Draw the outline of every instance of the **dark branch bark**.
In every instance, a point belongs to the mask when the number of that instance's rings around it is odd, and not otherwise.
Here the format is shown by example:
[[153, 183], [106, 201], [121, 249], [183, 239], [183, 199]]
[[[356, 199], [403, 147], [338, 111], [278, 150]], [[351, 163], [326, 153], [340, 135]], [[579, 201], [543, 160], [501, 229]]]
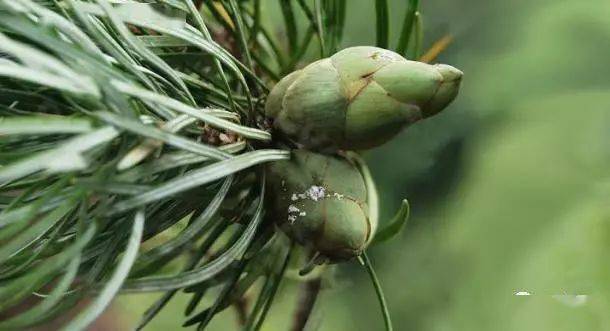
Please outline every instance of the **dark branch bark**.
[[244, 296], [238, 300], [234, 303], [234, 308], [236, 309], [237, 317], [237, 321], [240, 327], [242, 327], [246, 324], [248, 316], [248, 298]]
[[320, 291], [321, 287], [321, 278], [315, 278], [317, 279], [310, 280], [306, 282], [301, 286], [299, 299], [295, 313], [293, 325], [291, 329], [293, 331], [303, 331], [312, 312], [318, 295]]

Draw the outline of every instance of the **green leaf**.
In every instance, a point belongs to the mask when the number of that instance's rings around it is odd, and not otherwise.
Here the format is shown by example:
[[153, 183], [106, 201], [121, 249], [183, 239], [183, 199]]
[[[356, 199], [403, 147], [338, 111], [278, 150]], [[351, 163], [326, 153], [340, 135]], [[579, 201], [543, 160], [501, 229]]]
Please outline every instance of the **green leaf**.
[[129, 199], [124, 200], [117, 203], [112, 210], [110, 214], [118, 214], [152, 202], [157, 201], [187, 190], [206, 184], [261, 163], [274, 161], [288, 159], [290, 154], [288, 152], [279, 150], [258, 150], [215, 163], [197, 170], [192, 171], [182, 176], [166, 182], [158, 187]]
[[[151, 51], [130, 33], [125, 25], [125, 21], [115, 13], [115, 9], [108, 4], [107, 0], [95, 0], [104, 11], [112, 26], [118, 34], [121, 41], [125, 43], [131, 52], [148, 62], [162, 74], [172, 81], [184, 94], [186, 100], [190, 101], [193, 105], [196, 104], [187, 86], [171, 67], [164, 61]], [[152, 25], [158, 25], [160, 21], [164, 24], [173, 23], [181, 27], [186, 23], [181, 19], [177, 19], [178, 23], [166, 16], [157, 17], [160, 15], [153, 9], [150, 4], [142, 4], [136, 3], [134, 4], [129, 4], [118, 7], [124, 9], [126, 13], [125, 16], [133, 17], [135, 15], [146, 13], [146, 16], [135, 18], [141, 22], [146, 22]], [[153, 15], [158, 15], [153, 18], [149, 18]]]
[[292, 244], [288, 249], [283, 263], [280, 269], [276, 274], [271, 276], [273, 279], [271, 287], [269, 291], [268, 297], [262, 309], [260, 316], [255, 324], [254, 324], [252, 329], [246, 327], [246, 330], [260, 331], [262, 325], [265, 320], [266, 316], [270, 309], [280, 284], [283, 278], [289, 263], [293, 249]]
[[409, 218], [410, 212], [410, 206], [408, 200], [404, 199], [402, 203], [400, 208], [395, 215], [387, 224], [387, 225], [377, 231], [373, 237], [372, 244], [377, 244], [388, 240], [393, 238], [399, 234], [404, 228]]
[[[189, 12], [194, 20], [199, 30], [205, 39], [210, 42], [214, 42], [198, 10], [195, 6], [192, 0], [184, 0]], [[220, 77], [223, 83], [223, 86], [229, 102], [230, 107], [234, 111], [236, 111], [236, 106], [234, 101], [234, 97], [232, 93], [230, 84], [228, 79], [221, 64], [220, 59], [214, 57], [214, 66]], [[246, 85], [246, 91], [248, 91], [247, 97], [250, 107], [252, 107], [251, 101], [248, 89]]]
[[[207, 254], [212, 245], [214, 244], [227, 227], [228, 223], [224, 222], [220, 222], [211, 232], [201, 245], [198, 248], [198, 253], [193, 255], [184, 270], [191, 270], [196, 266], [203, 255]], [[141, 330], [154, 318], [174, 295], [179, 290], [175, 289], [169, 291], [152, 305], [152, 306], [148, 308], [144, 315], [138, 324], [135, 330]], [[201, 298], [206, 289], [201, 289], [193, 299]], [[189, 306], [194, 308], [193, 303], [196, 305], [198, 301], [191, 300]]]
[[102, 56], [102, 53], [93, 41], [89, 38], [90, 37], [65, 17], [62, 16], [29, 0], [21, 0], [17, 5], [17, 2], [5, 1], [2, 5], [7, 6], [17, 12], [27, 12], [41, 17], [45, 23], [45, 25], [54, 26], [66, 36], [72, 40], [76, 44], [81, 46], [91, 52]]
[[330, 55], [326, 53], [326, 49], [325, 34], [326, 34], [325, 29], [323, 22], [323, 16], [321, 7], [320, 0], [314, 0], [314, 6], [315, 6], [317, 29], [318, 35], [320, 42], [320, 49], [321, 57], [326, 57]]
[[389, 32], [390, 25], [389, 18], [389, 8], [387, 0], [375, 0], [376, 22], [376, 46], [386, 49], [388, 48]]
[[[76, 88], [79, 88], [86, 92], [97, 95], [97, 88], [90, 88], [95, 86], [89, 77], [80, 75], [67, 65], [63, 63], [51, 55], [41, 51], [24, 43], [12, 39], [0, 32], [0, 51], [15, 58], [26, 68], [47, 74], [56, 76], [59, 79], [63, 79], [71, 84]], [[6, 64], [10, 67], [15, 65]]]
[[[128, 170], [118, 176], [121, 179], [132, 181], [161, 172], [173, 169], [182, 166], [200, 163], [211, 160], [210, 158], [189, 152], [171, 152], [165, 154], [159, 158]], [[247, 146], [244, 140], [236, 143], [220, 146], [219, 150], [232, 154], [240, 152]]]
[[38, 206], [34, 203], [31, 203], [24, 206], [13, 209], [7, 212], [3, 212], [0, 216], [0, 230], [7, 226], [27, 218], [37, 213], [41, 213], [50, 211], [54, 209], [62, 203], [69, 195], [65, 193], [59, 193], [54, 197], [49, 199], [49, 201], [44, 203], [44, 205]]
[[298, 38], [297, 31], [297, 26], [291, 0], [279, 0], [281, 9], [284, 19], [286, 30], [286, 37], [288, 44], [288, 48], [290, 53], [294, 52], [296, 48]]
[[178, 47], [182, 47], [189, 46], [189, 43], [181, 39], [172, 36], [156, 35], [145, 35], [141, 36], [137, 36], [136, 38], [147, 47], [152, 48]]
[[239, 264], [236, 269], [232, 274], [229, 280], [224, 285], [221, 291], [212, 306], [201, 314], [195, 316], [195, 318], [188, 321], [183, 324], [183, 327], [197, 323], [199, 322], [198, 329], [202, 330], [205, 329], [215, 314], [224, 307], [225, 303], [227, 299], [233, 291], [237, 284], [247, 264], [247, 260], [242, 260]]
[[[197, 47], [216, 58], [230, 69], [236, 75], [242, 86], [248, 90], [246, 82], [243, 73], [254, 79], [258, 84], [264, 87], [264, 83], [244, 65], [226, 50], [211, 40], [207, 40], [201, 33], [191, 26], [187, 24], [182, 28], [178, 28], [161, 24], [153, 24], [149, 22], [137, 20], [130, 16], [120, 17], [124, 22], [157, 31], [163, 34], [170, 35], [179, 38], [188, 42], [192, 45]], [[80, 9], [87, 13], [103, 17], [106, 13], [98, 6], [93, 4], [78, 2], [77, 4]]]
[[[185, 322], [182, 326], [188, 326], [199, 323], [198, 328], [204, 328], [213, 316], [234, 304], [240, 300], [259, 278], [277, 274], [276, 270], [284, 263], [286, 256], [286, 247], [290, 245], [288, 237], [276, 236], [270, 240], [273, 230], [263, 229], [264, 232], [258, 235], [256, 240], [250, 246], [248, 251], [244, 256], [244, 260], [247, 260], [247, 265], [244, 271], [244, 276], [238, 279], [234, 279], [230, 277], [229, 283], [214, 305], [195, 315]], [[190, 314], [200, 297], [197, 293], [202, 293], [196, 291], [193, 300], [192, 300], [186, 315]], [[239, 270], [241, 266], [237, 266], [235, 270]], [[265, 247], [264, 251], [261, 246]]]
[[421, 14], [418, 10], [415, 14], [414, 38], [413, 39], [414, 42], [412, 47], [410, 47], [412, 50], [412, 54], [411, 58], [415, 60], [419, 60], [422, 55], [422, 48], [424, 37], [423, 19]]
[[[97, 19], [80, 10], [80, 7], [75, 5], [74, 1], [68, 0], [68, 1], [75, 15], [90, 34], [97, 42], [110, 56], [103, 55], [104, 64], [110, 63], [114, 65], [121, 65], [128, 72], [132, 73], [135, 78], [152, 90], [157, 91], [159, 87], [149, 76], [157, 79], [162, 84], [172, 87], [165, 78], [139, 65], [137, 60], [125, 49], [121, 46], [104, 25]], [[112, 95], [111, 101], [124, 105], [127, 99], [120, 95]], [[173, 115], [163, 108], [155, 110], [167, 118], [171, 118]], [[122, 75], [112, 75], [113, 78], [118, 79], [127, 80], [124, 74]], [[106, 78], [107, 75], [102, 74], [103, 79], [105, 84], [110, 77]], [[125, 108], [120, 106], [117, 108]], [[104, 68], [104, 66], [99, 67]]]
[[[5, 61], [0, 68], [0, 75], [4, 75], [18, 79], [24, 79], [32, 82], [50, 86], [81, 94], [89, 94], [99, 98], [99, 91], [96, 85], [89, 76], [81, 74], [80, 75], [71, 68], [52, 56], [26, 44], [14, 40], [0, 32], [0, 51], [9, 55], [17, 59], [22, 65], [6, 63]], [[23, 73], [23, 77], [18, 76]]]
[[135, 328], [136, 331], [141, 330], [165, 307], [174, 296], [178, 292], [175, 290], [171, 290], [173, 291], [168, 291], [164, 293], [162, 297], [158, 299], [155, 303], [146, 310], [137, 326]]
[[236, 133], [246, 138], [262, 140], [267, 141], [271, 139], [271, 135], [265, 131], [244, 126], [239, 125], [234, 123], [208, 114], [208, 109], [197, 109], [180, 102], [176, 100], [132, 85], [117, 81], [114, 81], [113, 84], [118, 90], [129, 95], [148, 101], [163, 105], [173, 110], [183, 113], [201, 120], [215, 127], [228, 130]]
[[247, 330], [251, 330], [258, 321], [258, 317], [273, 293], [274, 284], [279, 280], [274, 277], [270, 276], [266, 278], [266, 279], [260, 292], [253, 308], [243, 329]]
[[66, 295], [70, 288], [77, 274], [81, 259], [80, 260], [80, 255], [75, 256], [66, 269], [66, 271], [55, 287], [44, 300], [32, 308], [9, 319], [0, 322], [0, 329], [22, 329], [27, 326], [39, 323], [42, 317], [49, 313]]
[[82, 178], [74, 181], [75, 186], [79, 186], [86, 190], [94, 191], [99, 192], [104, 192], [113, 194], [130, 195], [135, 195], [140, 194], [147, 191], [151, 189], [151, 187], [147, 185], [130, 184], [121, 182], [117, 182], [103, 178], [99, 179]]
[[245, 33], [245, 27], [242, 18], [243, 16], [235, 0], [228, 0], [231, 9], [233, 21], [235, 22], [236, 32], [244, 58], [246, 59], [246, 63], [251, 71], [254, 71], [253, 63], [249, 48], [247, 42], [247, 38]]
[[182, 288], [197, 284], [210, 279], [222, 272], [236, 260], [241, 259], [253, 238], [262, 219], [264, 200], [262, 197], [265, 193], [263, 187], [257, 208], [250, 222], [242, 235], [231, 247], [218, 257], [198, 268], [175, 275], [167, 276], [154, 276], [131, 280], [127, 281], [123, 289], [125, 292], [139, 292], [164, 291]]
[[327, 32], [327, 36], [326, 40], [328, 45], [327, 49], [329, 53], [327, 54], [333, 54], [337, 51], [337, 47], [341, 39], [342, 32], [345, 16], [345, 8], [346, 4], [345, 0], [327, 0], [322, 2], [322, 12], [324, 17], [323, 21]]
[[46, 215], [41, 219], [28, 226], [26, 230], [18, 234], [13, 238], [7, 242], [3, 243], [0, 247], [0, 265], [16, 254], [25, 249], [39, 239], [64, 217], [67, 213], [71, 211], [75, 206], [73, 201], [68, 201], [52, 211], [52, 212]]
[[98, 96], [97, 91], [93, 91], [90, 89], [84, 89], [80, 86], [76, 86], [72, 81], [66, 78], [52, 74], [40, 71], [35, 69], [17, 65], [0, 64], [0, 76], [26, 81], [71, 93]]
[[92, 130], [91, 121], [87, 119], [63, 116], [29, 116], [7, 117], [0, 118], [0, 136], [5, 135], [33, 135], [56, 134], [85, 133]]
[[93, 113], [93, 115], [108, 123], [145, 137], [161, 141], [172, 146], [218, 160], [229, 158], [230, 154], [221, 151], [217, 148], [213, 147], [193, 141], [149, 125], [144, 124], [131, 118], [103, 111]]
[[38, 153], [23, 160], [12, 163], [0, 168], [0, 184], [8, 182], [41, 171], [46, 171], [49, 173], [56, 173], [67, 172], [82, 169], [86, 167], [88, 163], [83, 153], [100, 145], [107, 143], [118, 136], [118, 131], [111, 127], [105, 127], [100, 129], [74, 137], [61, 144], [57, 147], [51, 150]]
[[[139, 145], [135, 147], [130, 151], [120, 160], [116, 166], [117, 170], [121, 171], [132, 167], [139, 163], [147, 157], [154, 151], [162, 146], [161, 142], [151, 139], [147, 139]], [[162, 125], [162, 129], [172, 133], [175, 133], [188, 126], [196, 122], [196, 119], [185, 115], [180, 115], [167, 122]]]
[[419, 0], [409, 0], [400, 37], [396, 51], [401, 55], [405, 55], [409, 45], [410, 40], [416, 18], [415, 16], [419, 6]]
[[230, 189], [233, 182], [233, 177], [228, 177], [218, 191], [212, 200], [208, 204], [204, 211], [197, 217], [178, 235], [158, 246], [148, 251], [140, 256], [134, 269], [135, 270], [146, 268], [159, 259], [174, 255], [179, 252], [179, 249], [197, 239], [198, 235], [202, 233], [208, 228]]
[[[189, 269], [196, 267], [199, 263], [199, 262], [226, 229], [230, 225], [222, 220], [221, 220], [215, 226], [210, 233], [199, 247], [199, 253], [194, 255], [191, 259]], [[195, 285], [191, 288], [185, 288], [184, 292], [194, 292], [194, 293], [185, 310], [185, 315], [189, 316], [197, 306], [210, 286], [210, 285], [204, 283]], [[245, 255], [244, 258], [248, 258]]]
[[393, 329], [388, 307], [382, 289], [375, 271], [366, 252], [364, 252], [359, 258], [360, 263], [364, 266], [366, 270], [369, 275], [374, 286], [377, 297], [379, 302], [383, 317], [385, 327], [386, 331], [392, 331]]
[[144, 211], [138, 211], [135, 216], [130, 236], [123, 256], [118, 264], [116, 269], [96, 299], [83, 311], [71, 321], [68, 325], [64, 327], [64, 330], [84, 330], [101, 315], [111, 302], [119, 291], [123, 283], [127, 277], [132, 266], [136, 259], [144, 228]]
[[181, 28], [185, 26], [187, 9], [185, 5], [179, 1], [167, 1], [167, 3], [181, 9], [181, 11], [162, 11], [159, 6], [153, 7], [154, 3], [142, 3], [134, 1], [108, 1], [117, 4], [112, 7], [118, 19], [124, 20], [127, 16], [131, 19], [141, 21], [153, 25], [161, 25], [173, 28]]
[[46, 259], [35, 267], [28, 273], [0, 288], [0, 311], [11, 306], [23, 298], [31, 294], [31, 293], [50, 281], [60, 268], [64, 267], [66, 263], [78, 256], [86, 245], [90, 242], [96, 230], [95, 223], [90, 223], [88, 229], [80, 236], [76, 240], [71, 246], [63, 250], [61, 253]]
[[300, 6], [313, 27], [314, 27], [319, 41], [320, 49], [322, 56], [325, 56], [324, 28], [322, 25], [322, 20], [319, 3], [318, 4], [317, 0], [314, 3], [316, 11], [315, 10], [315, 15], [305, 2], [305, 0], [297, 0]]

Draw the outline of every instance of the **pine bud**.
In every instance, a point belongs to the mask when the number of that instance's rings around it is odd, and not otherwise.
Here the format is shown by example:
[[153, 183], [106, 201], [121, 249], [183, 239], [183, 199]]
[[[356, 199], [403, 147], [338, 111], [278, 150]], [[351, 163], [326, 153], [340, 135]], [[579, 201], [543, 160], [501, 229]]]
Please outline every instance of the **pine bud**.
[[331, 152], [339, 149], [348, 150], [368, 149], [383, 144], [407, 126], [419, 120], [436, 114], [446, 107], [457, 95], [462, 76], [462, 72], [448, 65], [439, 64], [433, 65], [407, 60], [398, 54], [381, 48], [363, 46], [347, 48], [330, 57], [315, 62], [286, 76], [273, 88], [268, 97], [265, 110], [267, 116], [274, 119], [274, 127], [305, 147], [312, 150]]
[[310, 247], [333, 262], [349, 259], [360, 254], [368, 244], [372, 236], [372, 231], [375, 227], [370, 222], [368, 212], [366, 187], [362, 176], [354, 164], [341, 156], [319, 154], [304, 150], [294, 150], [291, 160], [275, 162], [268, 166], [267, 182], [269, 191], [268, 200], [268, 211], [275, 219], [277, 225], [292, 239], [302, 245]]

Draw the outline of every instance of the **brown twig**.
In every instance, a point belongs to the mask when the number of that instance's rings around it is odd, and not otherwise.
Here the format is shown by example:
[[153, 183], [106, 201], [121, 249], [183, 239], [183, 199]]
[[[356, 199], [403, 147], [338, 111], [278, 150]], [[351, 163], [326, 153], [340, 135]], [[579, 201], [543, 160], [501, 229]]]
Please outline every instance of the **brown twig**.
[[294, 315], [294, 320], [293, 325], [291, 329], [293, 331], [303, 331], [312, 312], [318, 295], [320, 291], [321, 287], [321, 279], [319, 277], [308, 281], [301, 285], [300, 294], [298, 303], [297, 308]]
[[247, 297], [243, 295], [243, 297], [236, 301], [233, 305], [237, 313], [237, 321], [240, 327], [242, 327], [246, 324], [248, 317], [248, 304], [249, 302]]
[[444, 35], [441, 39], [437, 40], [425, 54], [421, 56], [419, 60], [420, 62], [429, 63], [435, 60], [451, 43], [454, 38], [450, 35]]

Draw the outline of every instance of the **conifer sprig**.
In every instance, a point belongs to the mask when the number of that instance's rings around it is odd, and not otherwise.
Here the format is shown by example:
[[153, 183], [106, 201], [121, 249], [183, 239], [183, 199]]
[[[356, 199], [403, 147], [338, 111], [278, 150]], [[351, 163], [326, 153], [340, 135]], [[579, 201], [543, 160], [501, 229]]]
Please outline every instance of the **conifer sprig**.
[[[139, 327], [144, 327], [181, 288], [193, 293], [189, 323], [205, 326], [214, 315], [229, 306], [260, 276], [267, 280], [246, 327], [259, 329], [290, 258], [289, 245], [273, 234], [273, 227], [264, 221], [264, 172], [260, 164], [286, 159], [289, 153], [276, 147], [262, 117], [265, 97], [275, 82], [301, 64], [313, 48], [325, 57], [341, 48], [347, 5], [347, 0], [282, 2], [286, 34], [289, 42], [284, 42], [261, 20], [261, 1], [224, 0], [220, 1], [160, 0], [156, 1], [78, 0], [0, 0], [0, 313], [11, 317], [0, 321], [0, 329], [21, 329], [53, 319], [85, 299], [88, 304], [66, 328], [83, 330], [100, 315], [118, 292], [167, 291], [166, 295], [147, 312]], [[222, 284], [226, 287], [212, 308], [198, 313], [194, 308], [208, 288]], [[376, 25], [387, 32], [387, 16], [381, 15]], [[17, 304], [39, 298], [16, 310]], [[298, 16], [308, 24], [304, 27], [297, 23]]]

